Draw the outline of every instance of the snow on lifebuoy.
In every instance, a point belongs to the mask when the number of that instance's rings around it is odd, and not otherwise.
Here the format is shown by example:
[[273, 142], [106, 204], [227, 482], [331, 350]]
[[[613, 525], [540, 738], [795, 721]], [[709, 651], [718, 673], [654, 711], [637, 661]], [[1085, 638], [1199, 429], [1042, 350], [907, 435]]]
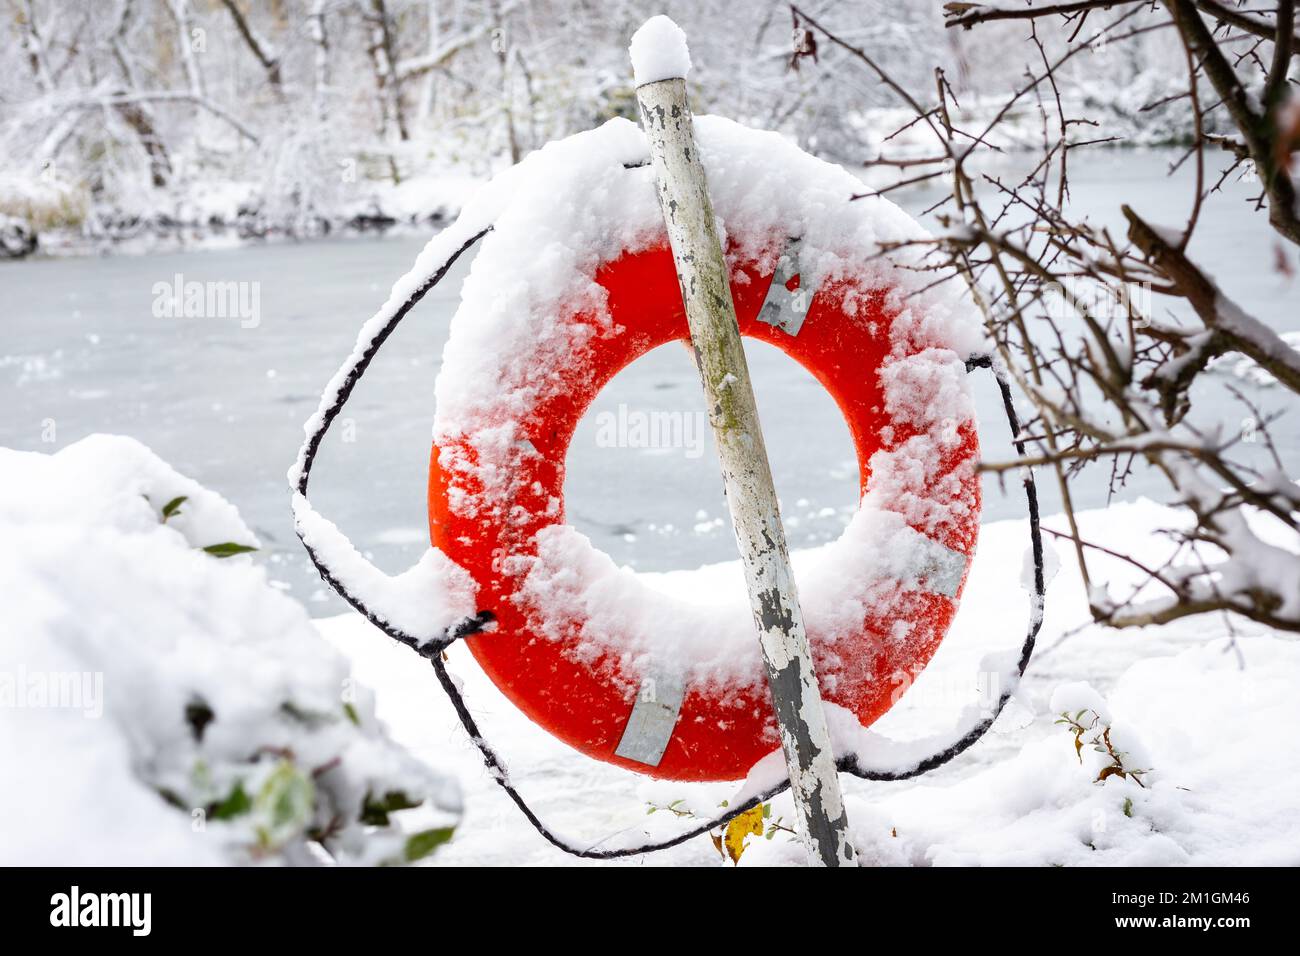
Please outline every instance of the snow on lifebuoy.
[[[479, 607], [497, 615], [497, 628], [468, 640], [471, 651], [503, 692], [543, 727], [594, 757], [664, 777], [735, 780], [778, 745], [739, 565], [653, 575], [618, 567], [563, 519], [564, 450], [582, 412], [609, 378], [646, 351], [687, 332], [642, 133], [630, 121], [613, 120], [598, 129], [550, 144], [487, 186], [443, 243], [492, 223], [465, 282], [438, 379], [429, 498], [432, 542], [476, 580]], [[845, 171], [806, 154], [780, 136], [701, 116], [696, 134], [727, 253], [742, 331], [783, 348], [829, 388], [851, 426], [862, 476], [862, 505], [840, 540], [793, 558], [823, 696], [863, 727], [884, 712], [932, 655], [948, 626], [973, 553], [979, 514], [975, 425], [964, 360], [982, 349], [980, 326], [949, 290], [909, 268], [907, 251], [881, 256], [881, 245], [925, 236], [919, 225], [882, 197], [851, 200], [862, 184]], [[805, 295], [800, 320], [791, 324], [784, 292], [796, 288]]]

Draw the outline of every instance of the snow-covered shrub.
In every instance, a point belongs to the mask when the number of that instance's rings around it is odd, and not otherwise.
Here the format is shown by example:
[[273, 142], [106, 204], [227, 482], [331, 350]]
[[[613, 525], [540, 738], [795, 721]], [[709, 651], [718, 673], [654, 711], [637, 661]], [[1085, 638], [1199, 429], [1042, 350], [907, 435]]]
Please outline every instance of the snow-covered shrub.
[[258, 543], [230, 503], [170, 468], [141, 444], [123, 437], [93, 436], [51, 455], [0, 450], [0, 602], [6, 610], [0, 632], [0, 761], [7, 784], [0, 790], [1, 862], [42, 864], [311, 862], [404, 863], [425, 856], [448, 838], [461, 810], [458, 786], [393, 744], [376, 721], [372, 696], [351, 681], [345, 661], [319, 637], [302, 606], [269, 585], [265, 571], [246, 553]]
[[82, 223], [87, 214], [89, 198], [85, 191], [75, 184], [50, 176], [24, 177], [20, 175], [0, 175], [0, 217], [9, 217], [25, 221], [35, 233], [58, 228], [74, 228]]
[[1113, 776], [1131, 780], [1141, 786], [1150, 770], [1150, 762], [1140, 744], [1129, 730], [1121, 726], [1117, 728], [1103, 697], [1084, 681], [1059, 686], [1052, 696], [1049, 706], [1051, 712], [1058, 715], [1054, 723], [1064, 726], [1073, 736], [1075, 751], [1081, 765], [1089, 768], [1095, 775], [1096, 782], [1101, 783]]

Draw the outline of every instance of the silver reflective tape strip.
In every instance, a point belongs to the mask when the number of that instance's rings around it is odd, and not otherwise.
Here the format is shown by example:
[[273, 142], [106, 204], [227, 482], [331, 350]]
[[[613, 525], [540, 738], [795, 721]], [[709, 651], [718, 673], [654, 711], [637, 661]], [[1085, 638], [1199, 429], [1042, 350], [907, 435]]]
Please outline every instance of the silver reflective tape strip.
[[805, 319], [814, 293], [803, 286], [791, 292], [785, 284], [800, 273], [799, 252], [802, 239], [789, 240], [778, 262], [767, 296], [759, 314], [759, 320], [783, 330], [792, 336], [797, 335]]
[[651, 766], [658, 765], [669, 742], [679, 715], [684, 693], [681, 675], [664, 672], [656, 672], [643, 680], [623, 735], [615, 752], [617, 756]]
[[904, 573], [901, 577], [905, 583], [916, 584], [928, 591], [951, 598], [956, 597], [966, 571], [969, 559], [965, 554], [951, 549], [919, 533], [915, 533], [915, 542]]

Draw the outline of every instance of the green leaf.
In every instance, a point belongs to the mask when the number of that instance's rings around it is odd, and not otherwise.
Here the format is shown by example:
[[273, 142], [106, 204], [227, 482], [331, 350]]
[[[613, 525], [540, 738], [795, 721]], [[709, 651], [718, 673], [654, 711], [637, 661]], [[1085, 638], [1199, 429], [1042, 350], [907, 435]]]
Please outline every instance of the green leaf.
[[162, 519], [163, 523], [178, 514], [182, 505], [187, 501], [187, 496], [182, 495], [174, 498], [167, 502], [162, 509]]
[[1133, 817], [1133, 803], [1132, 798], [1126, 798], [1123, 805], [1123, 814], [1127, 817]]
[[361, 723], [358, 712], [353, 704], [346, 701], [343, 705], [344, 712], [347, 717], [354, 725], [359, 726]]
[[298, 722], [308, 725], [319, 722], [309, 712], [301, 708], [291, 700], [286, 700], [280, 706], [279, 710], [283, 714]]
[[268, 820], [272, 831], [277, 834], [290, 830], [307, 821], [311, 814], [315, 794], [313, 784], [292, 762], [285, 760], [271, 773], [256, 797], [255, 809]]
[[279, 708], [280, 712], [291, 719], [308, 727], [314, 728], [337, 722], [337, 717], [334, 713], [326, 711], [312, 711], [301, 707], [292, 701], [285, 701]]
[[226, 558], [235, 555], [257, 551], [256, 547], [230, 542], [224, 542], [207, 546], [201, 549], [205, 552], [219, 558]]
[[445, 827], [422, 831], [412, 835], [406, 840], [404, 854], [406, 862], [415, 862], [432, 854], [437, 848], [450, 840], [454, 832], [454, 827]]
[[386, 826], [390, 824], [389, 815], [394, 812], [419, 807], [422, 801], [412, 800], [404, 791], [387, 791], [381, 799], [376, 799], [368, 792], [364, 800], [360, 820], [366, 824], [376, 826]]
[[210, 814], [213, 819], [227, 820], [248, 812], [252, 805], [250, 800], [243, 788], [242, 781], [238, 781], [230, 793]]

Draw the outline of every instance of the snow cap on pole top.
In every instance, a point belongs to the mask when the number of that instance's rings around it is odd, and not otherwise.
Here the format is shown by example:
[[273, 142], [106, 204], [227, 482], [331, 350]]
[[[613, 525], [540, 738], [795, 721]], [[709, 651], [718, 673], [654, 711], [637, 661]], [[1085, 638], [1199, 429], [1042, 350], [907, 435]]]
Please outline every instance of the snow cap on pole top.
[[663, 15], [657, 15], [646, 21], [632, 37], [629, 49], [634, 71], [634, 83], [638, 87], [661, 80], [687, 77], [691, 64], [685, 33], [673, 20]]

